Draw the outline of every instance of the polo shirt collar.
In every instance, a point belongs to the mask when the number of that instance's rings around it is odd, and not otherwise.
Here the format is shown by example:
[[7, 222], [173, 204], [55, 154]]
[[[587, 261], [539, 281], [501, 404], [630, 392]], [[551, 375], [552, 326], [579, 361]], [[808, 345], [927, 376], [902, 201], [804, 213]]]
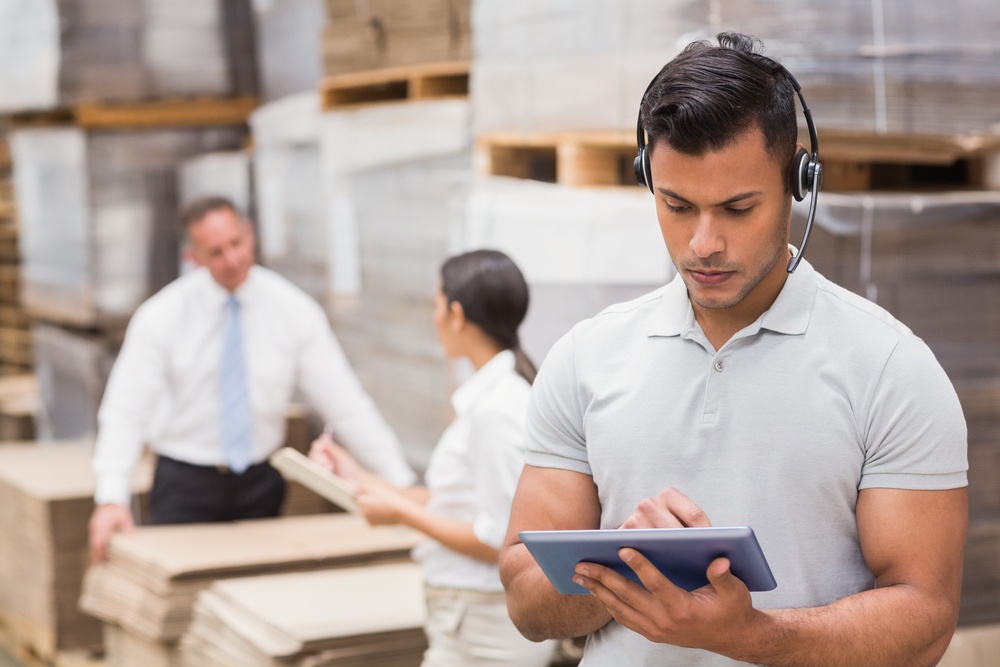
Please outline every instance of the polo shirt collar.
[[456, 415], [466, 414], [479, 403], [481, 399], [499, 379], [513, 371], [515, 367], [515, 354], [510, 350], [504, 350], [497, 354], [478, 370], [453, 393], [451, 400]]
[[[816, 271], [807, 261], [803, 260], [794, 273], [789, 275], [773, 305], [753, 324], [748, 327], [754, 333], [760, 329], [766, 329], [779, 333], [793, 335], [804, 333], [808, 326], [817, 289]], [[684, 335], [697, 326], [685, 284], [678, 273], [673, 280], [661, 289], [661, 300], [656, 317], [652, 319], [647, 335], [667, 337]]]

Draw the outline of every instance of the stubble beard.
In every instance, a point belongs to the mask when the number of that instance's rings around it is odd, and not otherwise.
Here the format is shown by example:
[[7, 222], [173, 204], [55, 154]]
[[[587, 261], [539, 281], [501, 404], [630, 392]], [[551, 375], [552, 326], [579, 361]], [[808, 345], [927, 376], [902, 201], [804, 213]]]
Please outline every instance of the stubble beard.
[[684, 264], [682, 268], [682, 276], [685, 281], [689, 298], [700, 307], [708, 309], [723, 309], [735, 307], [747, 297], [773, 269], [777, 263], [783, 259], [788, 248], [788, 243], [785, 232], [790, 214], [790, 203], [789, 208], [781, 224], [775, 225], [770, 246], [774, 250], [769, 256], [753, 267], [753, 273], [745, 280], [743, 285], [733, 297], [723, 300], [721, 298], [707, 299], [700, 297], [697, 291], [701, 286], [691, 284], [683, 270], [706, 270], [710, 269], [734, 272], [738, 278], [746, 272], [746, 266], [738, 263], [722, 263], [716, 264], [710, 261]]

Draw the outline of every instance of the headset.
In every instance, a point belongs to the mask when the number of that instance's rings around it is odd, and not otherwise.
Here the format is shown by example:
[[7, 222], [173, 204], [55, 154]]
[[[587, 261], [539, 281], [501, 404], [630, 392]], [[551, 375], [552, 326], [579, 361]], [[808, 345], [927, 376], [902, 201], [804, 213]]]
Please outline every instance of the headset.
[[[811, 195], [805, 229], [798, 251], [790, 260], [787, 267], [787, 273], [793, 273], [801, 260], [810, 236], [815, 218], [818, 194], [822, 184], [822, 165], [819, 160], [817, 131], [810, 111], [806, 103], [799, 84], [787, 69], [776, 63], [793, 87], [802, 107], [810, 139], [811, 153], [804, 148], [798, 150], [791, 163], [789, 173], [790, 189], [795, 201], [803, 201], [807, 193]], [[645, 134], [641, 121], [641, 108], [646, 96], [658, 77], [654, 77], [647, 87], [640, 101], [640, 111], [637, 123], [637, 143], [638, 153], [634, 160], [634, 171], [638, 184], [646, 186], [654, 195], [650, 171], [650, 161]]]

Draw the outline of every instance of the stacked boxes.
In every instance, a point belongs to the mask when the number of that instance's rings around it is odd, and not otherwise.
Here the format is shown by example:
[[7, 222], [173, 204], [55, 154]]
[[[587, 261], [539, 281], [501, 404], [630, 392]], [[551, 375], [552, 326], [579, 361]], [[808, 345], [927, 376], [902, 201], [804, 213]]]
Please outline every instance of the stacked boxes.
[[40, 0], [33, 2], [3, 1], [3, 16], [10, 15], [13, 36], [9, 63], [31, 63], [31, 78], [14, 69], [0, 68], [4, 92], [0, 110], [21, 111], [71, 106], [83, 101], [132, 101], [173, 96], [239, 96], [256, 94], [256, 77], [252, 36], [252, 14], [249, 0]]
[[328, 23], [323, 35], [324, 71], [328, 75], [451, 60], [468, 60], [471, 56], [470, 23], [470, 0], [331, 0], [327, 0]]

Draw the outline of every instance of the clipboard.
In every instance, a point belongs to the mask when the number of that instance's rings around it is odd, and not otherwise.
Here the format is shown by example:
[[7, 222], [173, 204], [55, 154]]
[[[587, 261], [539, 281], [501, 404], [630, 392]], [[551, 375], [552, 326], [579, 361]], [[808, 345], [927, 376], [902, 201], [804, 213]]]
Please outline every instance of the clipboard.
[[300, 483], [350, 513], [359, 516], [363, 515], [354, 499], [355, 489], [352, 484], [296, 450], [288, 447], [282, 447], [269, 457], [269, 463], [282, 474], [285, 479]]
[[712, 527], [643, 529], [520, 531], [519, 537], [558, 592], [565, 594], [589, 594], [588, 590], [572, 582], [575, 566], [582, 561], [594, 562], [611, 568], [626, 577], [640, 584], [637, 574], [618, 557], [618, 550], [625, 547], [633, 548], [640, 552], [677, 586], [690, 591], [708, 584], [706, 569], [715, 558], [726, 557], [731, 561], [731, 572], [745, 583], [750, 591], [766, 591], [775, 589], [777, 584], [754, 533], [750, 527]]

